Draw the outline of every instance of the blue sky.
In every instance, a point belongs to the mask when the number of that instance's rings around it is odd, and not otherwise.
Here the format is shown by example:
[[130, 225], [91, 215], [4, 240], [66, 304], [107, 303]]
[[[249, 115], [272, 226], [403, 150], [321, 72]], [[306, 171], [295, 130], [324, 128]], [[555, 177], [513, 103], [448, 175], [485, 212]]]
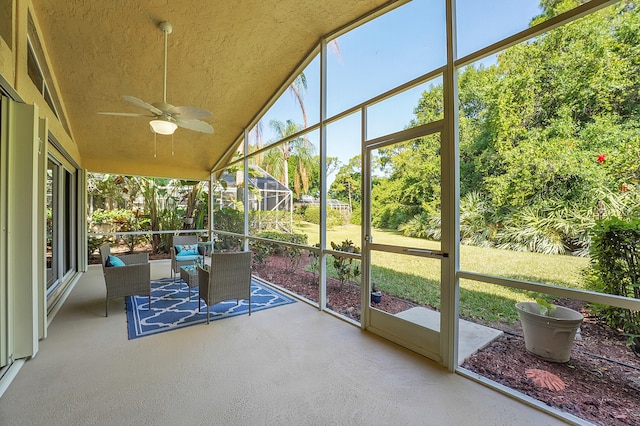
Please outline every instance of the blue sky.
[[[340, 57], [330, 48], [328, 58], [328, 116], [333, 115], [445, 64], [446, 54], [444, 21], [445, 17], [444, 2], [440, 0], [415, 0], [342, 36], [337, 41]], [[477, 0], [457, 0], [458, 57], [462, 57], [528, 27], [530, 20], [540, 12], [538, 0], [494, 0], [481, 2]], [[370, 110], [368, 132], [370, 138], [402, 130], [413, 117], [413, 111], [423, 90], [428, 89], [429, 84], [441, 84], [439, 79], [379, 104]], [[354, 116], [328, 127], [328, 156], [338, 156], [343, 163], [360, 152], [360, 117]], [[290, 92], [285, 92], [264, 118], [264, 142], [275, 138], [268, 124], [271, 119], [282, 121], [289, 119], [302, 125], [302, 114]], [[304, 97], [310, 124], [317, 123], [319, 118], [319, 62], [316, 58], [306, 69], [307, 88]]]

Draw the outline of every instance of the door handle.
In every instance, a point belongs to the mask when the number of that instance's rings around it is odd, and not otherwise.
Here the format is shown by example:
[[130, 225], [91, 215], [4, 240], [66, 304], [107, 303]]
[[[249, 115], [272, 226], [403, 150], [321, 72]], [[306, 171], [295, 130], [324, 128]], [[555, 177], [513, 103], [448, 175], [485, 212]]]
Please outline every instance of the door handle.
[[422, 255], [426, 257], [443, 259], [444, 258], [448, 258], [450, 254], [444, 252], [426, 249], [421, 249], [407, 248], [404, 252], [411, 254]]

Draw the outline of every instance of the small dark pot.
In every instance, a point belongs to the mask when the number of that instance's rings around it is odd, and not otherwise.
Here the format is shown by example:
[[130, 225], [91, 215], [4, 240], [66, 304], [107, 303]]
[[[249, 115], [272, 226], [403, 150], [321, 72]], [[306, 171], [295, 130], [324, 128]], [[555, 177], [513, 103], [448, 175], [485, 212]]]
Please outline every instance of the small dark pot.
[[380, 292], [372, 292], [371, 295], [371, 302], [376, 304], [381, 302], [382, 297], [382, 293]]

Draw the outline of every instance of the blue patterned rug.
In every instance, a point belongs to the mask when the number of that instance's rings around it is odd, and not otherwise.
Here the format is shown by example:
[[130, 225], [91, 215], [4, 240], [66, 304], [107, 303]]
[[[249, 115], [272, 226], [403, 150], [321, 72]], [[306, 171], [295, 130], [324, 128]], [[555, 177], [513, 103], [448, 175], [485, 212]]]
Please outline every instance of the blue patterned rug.
[[[151, 281], [151, 309], [148, 311], [148, 296], [126, 296], [126, 305], [129, 339], [133, 339], [177, 329], [206, 322], [206, 305], [202, 301], [201, 312], [198, 311], [198, 287], [191, 289], [191, 300], [189, 300], [188, 286], [180, 281], [174, 282], [170, 277]], [[252, 313], [262, 310], [293, 303], [294, 299], [255, 280], [251, 282], [251, 305]], [[217, 320], [239, 315], [248, 314], [248, 301], [242, 299], [237, 306], [235, 300], [222, 302], [210, 307], [210, 321]]]

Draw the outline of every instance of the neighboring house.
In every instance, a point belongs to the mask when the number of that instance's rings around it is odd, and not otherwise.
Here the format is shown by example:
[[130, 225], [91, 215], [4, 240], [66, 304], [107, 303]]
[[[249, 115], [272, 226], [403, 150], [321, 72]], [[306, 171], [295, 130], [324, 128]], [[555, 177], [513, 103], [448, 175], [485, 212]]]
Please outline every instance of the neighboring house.
[[[293, 192], [287, 187], [257, 165], [249, 165], [249, 178], [248, 207], [252, 217], [253, 229], [275, 229], [291, 233], [292, 227], [293, 201]], [[244, 177], [242, 172], [238, 171], [234, 174], [224, 172], [214, 186], [215, 206], [220, 208], [233, 206], [237, 203], [243, 201], [243, 187]], [[270, 215], [261, 215], [260, 212], [275, 212]], [[224, 185], [219, 182], [224, 180]]]

